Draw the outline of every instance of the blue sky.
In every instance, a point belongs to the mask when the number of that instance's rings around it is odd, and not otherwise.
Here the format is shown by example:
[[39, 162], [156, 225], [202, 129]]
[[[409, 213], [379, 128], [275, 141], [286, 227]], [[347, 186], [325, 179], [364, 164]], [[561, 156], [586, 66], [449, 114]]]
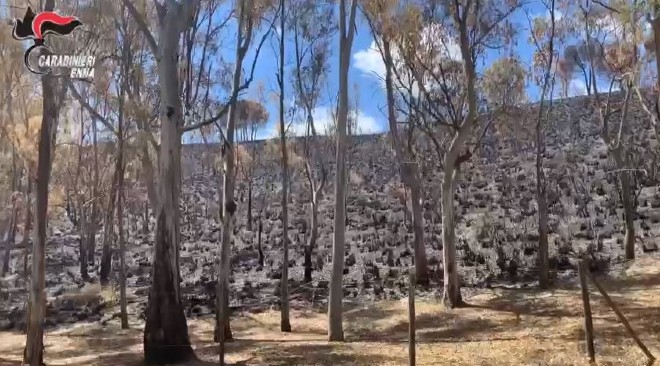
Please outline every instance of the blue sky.
[[[373, 46], [373, 38], [366, 22], [359, 13], [357, 21], [357, 32], [354, 39], [349, 74], [350, 92], [350, 102], [358, 104], [358, 133], [374, 133], [388, 131], [385, 113], [385, 95], [379, 75], [384, 69], [380, 56]], [[277, 33], [273, 32], [270, 42], [265, 44], [257, 61], [253, 84], [243, 97], [250, 99], [259, 99], [259, 85], [263, 85], [269, 94], [277, 89], [276, 75], [278, 55], [277, 42]], [[524, 8], [517, 11], [509, 17], [518, 33], [512, 49], [527, 66], [530, 62], [535, 47], [528, 42], [529, 28], [529, 17], [548, 16], [548, 10], [538, 1], [530, 0]], [[319, 106], [314, 114], [317, 126], [328, 125], [331, 120], [330, 112], [334, 106], [334, 99], [336, 95], [338, 82], [338, 35], [331, 42], [333, 49], [330, 58], [330, 70]], [[259, 138], [266, 138], [274, 136], [277, 130], [278, 103], [271, 95], [267, 95], [262, 100], [270, 115], [269, 123], [259, 132]], [[219, 56], [224, 61], [233, 62], [235, 49], [235, 22], [229, 21], [227, 31], [220, 42]], [[477, 63], [478, 71], [482, 71], [505, 51], [491, 50]], [[256, 34], [251, 48], [243, 65], [245, 72], [249, 72], [254, 56], [256, 46], [262, 34]], [[569, 95], [585, 94], [585, 84], [578, 79], [574, 79], [569, 87]], [[291, 101], [293, 94], [290, 81], [291, 71], [290, 62], [286, 66], [287, 80], [285, 84], [286, 101]], [[220, 22], [227, 13], [232, 2], [226, 2], [214, 18], [214, 22]], [[529, 83], [527, 89], [530, 100], [537, 99], [538, 89]], [[193, 132], [184, 137], [185, 142], [199, 140]], [[293, 46], [292, 42], [286, 42], [285, 47], [290, 54]], [[223, 99], [227, 92], [223, 92], [219, 98]], [[215, 64], [223, 64], [216, 61], [212, 60]]]
[[[359, 133], [380, 133], [388, 130], [385, 112], [385, 96], [382, 79], [384, 68], [380, 55], [374, 46], [374, 41], [367, 23], [358, 11], [357, 30], [352, 47], [349, 74], [350, 94], [349, 99], [352, 105], [358, 103], [357, 127]], [[249, 90], [242, 97], [261, 101], [269, 112], [269, 122], [259, 131], [258, 138], [276, 137], [278, 121], [278, 104], [273, 94], [277, 92], [278, 32], [272, 32], [271, 37], [262, 48], [257, 62], [253, 81]], [[517, 31], [515, 41], [509, 50], [491, 50], [477, 63], [478, 73], [482, 71], [505, 53], [510, 51], [518, 55], [525, 65], [530, 64], [535, 46], [529, 43], [529, 17], [547, 17], [550, 13], [539, 0], [528, 0], [525, 6], [514, 13], [508, 19]], [[336, 97], [338, 82], [339, 41], [337, 33], [331, 43], [333, 49], [329, 58], [330, 70], [324, 90], [314, 114], [317, 129], [323, 132], [324, 126], [332, 123], [331, 115]], [[227, 31], [219, 41], [219, 53], [210, 60], [216, 65], [234, 61], [236, 22], [231, 20], [227, 25]], [[255, 35], [249, 52], [244, 62], [244, 75], [248, 73], [255, 55], [255, 49], [267, 25], [264, 21], [259, 32]], [[290, 103], [293, 97], [291, 78], [292, 68], [292, 60], [285, 61], [285, 100]], [[583, 82], [576, 78], [569, 85], [569, 95], [586, 94], [586, 89]], [[227, 2], [222, 5], [213, 18], [214, 23], [222, 22], [229, 11], [232, 2]], [[537, 100], [539, 90], [532, 83], [527, 84], [528, 99]], [[194, 132], [184, 135], [184, 143], [200, 140]], [[292, 54], [293, 43], [287, 40], [285, 46], [287, 55]], [[304, 130], [302, 123], [293, 126], [294, 132]], [[228, 94], [224, 91], [217, 97], [222, 100]], [[259, 93], [260, 86], [264, 86], [265, 96]], [[222, 60], [217, 63], [218, 56]], [[555, 17], [560, 18], [561, 12]]]
[[[350, 90], [352, 104], [357, 99], [359, 104], [358, 125], [359, 130], [364, 133], [384, 132], [388, 130], [385, 112], [385, 94], [380, 80], [377, 73], [382, 66], [379, 54], [372, 47], [373, 38], [365, 21], [358, 15], [358, 30], [353, 43], [351, 62], [349, 73], [349, 83], [357, 88]], [[544, 15], [546, 11], [541, 4], [531, 4], [525, 8], [528, 13], [521, 9], [512, 15], [510, 19], [519, 31], [516, 44], [513, 49], [524, 62], [528, 63], [531, 59], [534, 45], [528, 44], [528, 24], [527, 13], [534, 16]], [[274, 36], [273, 43], [275, 47], [267, 46], [262, 49], [255, 72], [255, 83], [245, 97], [252, 98], [257, 94], [254, 89], [259, 81], [263, 82], [267, 89], [276, 89], [276, 82], [275, 71], [277, 67], [277, 53], [276, 45], [277, 41]], [[330, 98], [336, 94], [338, 82], [338, 50], [339, 40], [336, 36], [332, 43], [334, 48], [331, 58], [331, 70], [328, 77], [327, 93], [321, 98], [323, 102], [315, 115], [319, 124], [323, 124], [323, 120], [329, 118], [328, 111], [332, 106], [329, 102]], [[276, 130], [278, 110], [277, 103], [272, 100], [266, 100], [266, 105], [271, 117], [269, 123], [260, 132], [260, 137], [265, 138], [272, 136]], [[500, 51], [490, 51], [482, 62], [477, 63], [480, 70], [491, 63], [500, 56]], [[528, 92], [532, 95], [537, 93], [534, 87], [530, 87]], [[284, 47], [293, 46], [288, 41]], [[290, 89], [284, 94], [292, 93]], [[290, 88], [290, 84], [285, 85]]]

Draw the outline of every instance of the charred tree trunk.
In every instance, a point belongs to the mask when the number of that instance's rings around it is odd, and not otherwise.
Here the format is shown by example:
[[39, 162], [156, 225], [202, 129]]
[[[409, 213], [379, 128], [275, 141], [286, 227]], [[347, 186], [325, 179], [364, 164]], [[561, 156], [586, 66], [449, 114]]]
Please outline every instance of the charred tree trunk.
[[[47, 229], [48, 195], [51, 172], [52, 151], [57, 131], [59, 108], [57, 98], [57, 92], [58, 84], [54, 76], [46, 74], [41, 77], [42, 85], [42, 121], [39, 135], [36, 197], [35, 219], [36, 223], [35, 238], [33, 244], [32, 271], [27, 318], [27, 338], [23, 356], [23, 364], [28, 364], [32, 366], [39, 366], [43, 364], [43, 323], [45, 316], [46, 299], [45, 294], [45, 254]], [[44, 11], [54, 11], [54, 0], [45, 0]]]
[[125, 168], [124, 163], [124, 110], [127, 81], [129, 70], [127, 56], [130, 52], [128, 43], [124, 42], [122, 54], [126, 57], [122, 63], [123, 74], [120, 89], [120, 95], [118, 105], [119, 109], [118, 120], [117, 138], [118, 142], [118, 155], [116, 169], [118, 171], [117, 190], [117, 218], [119, 247], [120, 267], [119, 277], [120, 297], [120, 307], [121, 329], [129, 329], [127, 310], [126, 287], [126, 262], [125, 258], [126, 254], [124, 227], [124, 209], [123, 205], [124, 193]]
[[25, 220], [23, 232], [23, 246], [24, 250], [23, 265], [23, 272], [24, 278], [27, 284], [28, 274], [29, 240], [29, 237], [32, 224], [32, 198], [31, 200], [32, 192], [32, 177], [31, 172], [32, 171], [28, 170], [27, 177], [27, 186], [26, 201], [25, 208], [26, 206]]
[[86, 224], [86, 232], [85, 236], [86, 242], [87, 261], [88, 265], [93, 267], [95, 264], [96, 233], [97, 231], [97, 207], [94, 206], [97, 205], [93, 202], [90, 211], [90, 216], [87, 220]]
[[79, 261], [81, 278], [85, 281], [89, 281], [88, 267], [87, 238], [86, 240], [88, 227], [87, 222], [88, 217], [85, 207], [85, 198], [80, 187], [83, 183], [81, 181], [81, 175], [83, 157], [84, 131], [84, 126], [83, 109], [81, 106], [80, 111], [80, 139], [78, 147], [78, 162], [77, 171], [75, 179], [75, 185], [77, 202], [77, 223], [79, 235]]
[[[545, 93], [549, 79], [549, 69], [548, 69], [542, 97], [537, 118], [536, 133], [536, 189], [538, 209], [538, 222], [539, 244], [537, 259], [538, 271], [539, 287], [545, 290], [549, 285], [549, 259], [548, 236], [548, 215], [547, 192], [547, 187], [545, 175], [543, 169], [543, 155], [545, 148], [543, 122], [543, 109]], [[552, 54], [549, 61], [552, 62]]]
[[179, 252], [180, 230], [181, 142], [181, 129], [183, 121], [182, 102], [179, 95], [179, 81], [177, 76], [179, 72], [178, 58], [181, 18], [177, 11], [186, 5], [175, 2], [166, 2], [167, 6], [159, 21], [158, 71], [161, 103], [159, 114], [161, 125], [161, 142], [159, 154], [158, 205], [155, 211], [156, 221], [154, 251], [151, 276], [152, 282], [148, 298], [143, 342], [145, 362], [157, 364], [172, 363], [182, 363], [196, 358], [191, 346], [187, 325], [180, 293]]
[[554, 60], [555, 15], [555, 0], [551, 0], [550, 13], [551, 29], [550, 38], [548, 44], [549, 53], [549, 58], [546, 66], [539, 110], [537, 117], [536, 130], [536, 188], [538, 208], [538, 222], [539, 244], [537, 260], [539, 275], [539, 287], [544, 289], [550, 286], [549, 268], [548, 226], [547, 181], [543, 169], [543, 155], [545, 151], [545, 140], [543, 118], [545, 97], [551, 84], [551, 70]]
[[622, 153], [622, 145], [621, 148], [615, 148], [612, 153], [617, 167], [619, 180], [621, 189], [621, 198], [624, 211], [625, 236], [624, 240], [625, 256], [627, 260], [634, 259], [635, 257], [635, 241], [636, 241], [634, 220], [635, 214], [634, 196], [632, 190], [630, 178], [630, 172], [626, 170], [626, 165]]
[[279, 102], [279, 112], [281, 159], [282, 175], [282, 216], [281, 216], [283, 231], [282, 242], [283, 258], [281, 266], [281, 281], [280, 299], [281, 321], [280, 326], [282, 332], [291, 332], [289, 308], [289, 290], [288, 286], [289, 250], [288, 219], [288, 198], [289, 180], [288, 157], [286, 138], [286, 133], [284, 103], [284, 53], [285, 49], [284, 45], [285, 39], [285, 0], [280, 0], [280, 24], [279, 57], [279, 71], [277, 76], [280, 89]]
[[248, 178], [248, 199], [247, 220], [247, 229], [252, 232], [252, 178], [250, 178], [249, 180]]
[[87, 239], [88, 261], [89, 265], [95, 266], [96, 235], [98, 228], [98, 194], [99, 172], [98, 151], [97, 130], [96, 121], [92, 119], [92, 133], [94, 156], [94, 167], [92, 193], [91, 211], [88, 223]]
[[[651, 24], [654, 37], [654, 47], [655, 55], [660, 55], [660, 3], [654, 3], [654, 15]], [[654, 113], [651, 114], [655, 134], [656, 136], [656, 140], [660, 140], [660, 78], [657, 78], [656, 89], [657, 96], [656, 96]], [[660, 75], [660, 57], [656, 57], [655, 66], [656, 75]], [[660, 148], [656, 147], [656, 151], [660, 151]], [[655, 174], [651, 176], [655, 179]], [[654, 168], [657, 166], [654, 163]]]
[[105, 214], [104, 223], [103, 245], [100, 270], [99, 275], [100, 282], [102, 286], [106, 286], [109, 283], [112, 266], [112, 256], [114, 237], [114, 220], [113, 220], [115, 208], [115, 202], [120, 171], [116, 167], [113, 176]]
[[84, 211], [82, 195], [78, 195], [79, 217], [79, 250], [79, 257], [81, 278], [85, 281], [89, 281], [88, 266], [87, 241], [86, 238], [87, 216]]
[[263, 225], [263, 221], [261, 217], [259, 217], [258, 228], [258, 260], [259, 266], [263, 268], [264, 264], [264, 254], [262, 246], [262, 239]]
[[142, 229], [143, 235], [147, 235], [149, 231], [149, 202], [145, 202], [144, 204], [144, 208], [143, 225]]
[[121, 151], [122, 147], [120, 145], [120, 163], [122, 166], [122, 171], [119, 176], [117, 200], [117, 209], [118, 235], [120, 262], [119, 283], [120, 291], [120, 302], [121, 324], [121, 329], [129, 329], [127, 311], [126, 286], [126, 265], [125, 254], [126, 252], [124, 236], [123, 213], [123, 187], [124, 181], [123, 174], [124, 176], [123, 167], [123, 154]]
[[[15, 193], [20, 183], [20, 176], [17, 171], [16, 162], [16, 148], [12, 143], [12, 174], [11, 191], [12, 208], [11, 217], [5, 238], [6, 239], [4, 244], [5, 248], [5, 252], [3, 258], [2, 269], [0, 275], [0, 277], [4, 277], [9, 271], [11, 255], [11, 250], [13, 249], [15, 242], [15, 237], [17, 221], [17, 215], [16, 198]], [[12, 119], [12, 111], [11, 106], [8, 106], [9, 118]], [[9, 98], [9, 102], [11, 105], [11, 95]]]
[[316, 246], [316, 242], [318, 238], [318, 200], [320, 193], [318, 190], [314, 195], [310, 204], [311, 208], [310, 219], [311, 224], [310, 227], [310, 234], [307, 245], [306, 244], [304, 255], [304, 282], [308, 283], [312, 281], [312, 276], [313, 268], [312, 257], [313, 251]]
[[2, 270], [0, 277], [4, 277], [9, 272], [11, 253], [12, 248], [14, 247], [17, 222], [18, 217], [17, 216], [18, 211], [15, 202], [16, 201], [12, 198], [14, 201], [12, 204], [12, 209], [11, 218], [8, 224], [7, 230], [4, 237], [5, 239], [5, 252], [3, 258]]
[[550, 282], [549, 275], [549, 257], [548, 234], [548, 211], [546, 185], [545, 175], [543, 173], [541, 153], [537, 152], [537, 168], [536, 166], [537, 183], [538, 221], [539, 243], [537, 262], [538, 262], [539, 280], [539, 287], [543, 289], [547, 288]]

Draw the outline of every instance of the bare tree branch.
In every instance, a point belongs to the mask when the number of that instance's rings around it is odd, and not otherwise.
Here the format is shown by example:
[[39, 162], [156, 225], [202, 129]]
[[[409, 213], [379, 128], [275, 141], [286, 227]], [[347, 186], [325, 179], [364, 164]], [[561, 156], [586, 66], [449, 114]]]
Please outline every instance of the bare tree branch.
[[238, 98], [242, 92], [248, 88], [253, 80], [257, 61], [261, 50], [266, 40], [273, 30], [273, 26], [276, 20], [276, 17], [271, 23], [266, 32], [261, 39], [256, 50], [251, 66], [250, 75], [239, 88], [233, 91], [231, 96], [224, 104], [218, 114], [208, 119], [191, 125], [185, 126], [180, 129], [181, 133], [189, 132], [215, 123], [225, 116], [228, 111], [230, 106], [237, 102]]
[[67, 82], [72, 95], [89, 114], [100, 122], [109, 130], [116, 135], [116, 131], [113, 125], [104, 117], [99, 114], [82, 96], [77, 90], [74, 86], [70, 79]]
[[603, 3], [602, 1], [598, 0], [593, 0], [591, 1], [603, 7], [612, 12], [619, 14], [620, 12], [620, 11], [608, 5]]
[[[154, 55], [158, 55], [158, 45], [143, 16], [139, 13], [134, 4], [132, 0], [122, 0], [123, 5], [127, 8], [131, 15], [134, 19], [139, 28], [142, 32], [148, 44]], [[159, 7], [158, 3], [155, 4]]]

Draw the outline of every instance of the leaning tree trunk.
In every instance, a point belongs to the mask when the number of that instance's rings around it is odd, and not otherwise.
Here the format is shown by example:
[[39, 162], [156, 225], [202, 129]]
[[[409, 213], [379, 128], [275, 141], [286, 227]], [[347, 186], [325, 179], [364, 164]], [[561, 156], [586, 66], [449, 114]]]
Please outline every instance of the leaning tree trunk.
[[470, 120], [470, 116], [468, 116], [459, 129], [453, 140], [444, 158], [443, 165], [443, 173], [444, 173], [441, 193], [442, 211], [443, 260], [443, 272], [444, 285], [443, 302], [446, 307], [451, 308], [463, 305], [460, 289], [460, 284], [456, 254], [455, 218], [454, 201], [454, 196], [458, 179], [460, 164], [471, 156], [469, 152], [464, 155], [460, 155], [460, 151], [465, 144], [470, 134], [474, 120]]
[[[36, 223], [35, 238], [33, 243], [32, 270], [29, 298], [29, 306], [27, 314], [27, 338], [23, 356], [23, 363], [33, 366], [43, 365], [43, 324], [45, 316], [46, 299], [45, 294], [45, 251], [46, 247], [49, 182], [51, 174], [52, 151], [56, 135], [58, 120], [58, 104], [56, 93], [57, 82], [53, 75], [42, 75], [42, 104], [43, 108], [41, 128], [39, 136], [38, 155], [35, 219]], [[45, 0], [44, 11], [54, 11], [54, 0]]]
[[[474, 54], [470, 42], [469, 30], [466, 18], [455, 19], [458, 23], [460, 49], [463, 60], [463, 71], [465, 76], [467, 111], [443, 159], [443, 169], [444, 173], [441, 193], [442, 207], [443, 262], [444, 285], [443, 302], [446, 307], [451, 308], [463, 305], [460, 288], [460, 284], [456, 252], [454, 196], [458, 179], [460, 165], [471, 157], [471, 153], [466, 146], [467, 141], [478, 120], [477, 115], [478, 110], [476, 85], [477, 81], [476, 71], [473, 59]], [[463, 149], [467, 150], [462, 156], [461, 153]]]
[[161, 144], [159, 154], [158, 200], [156, 212], [156, 222], [154, 252], [152, 263], [152, 284], [149, 292], [144, 333], [144, 354], [146, 363], [160, 364], [183, 363], [196, 358], [191, 346], [180, 291], [178, 257], [180, 234], [180, 216], [179, 212], [181, 177], [181, 136], [180, 129], [183, 119], [181, 100], [179, 96], [178, 63], [179, 15], [174, 13], [173, 8], [169, 8], [161, 21], [158, 63], [158, 70], [160, 85], [160, 98]]
[[386, 89], [388, 109], [388, 120], [392, 141], [399, 166], [401, 180], [411, 192], [412, 216], [414, 239], [414, 249], [416, 280], [418, 284], [428, 285], [429, 281], [429, 277], [427, 261], [424, 240], [424, 226], [422, 209], [421, 180], [419, 176], [416, 162], [409, 161], [411, 157], [407, 157], [405, 153], [399, 136], [395, 106], [393, 71], [394, 63], [391, 51], [389, 40], [383, 38], [383, 59], [386, 69]]

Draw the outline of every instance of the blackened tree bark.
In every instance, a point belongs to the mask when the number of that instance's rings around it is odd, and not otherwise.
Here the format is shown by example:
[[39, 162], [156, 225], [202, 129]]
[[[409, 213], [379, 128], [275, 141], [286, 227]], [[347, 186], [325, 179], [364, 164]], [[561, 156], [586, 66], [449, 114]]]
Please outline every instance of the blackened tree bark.
[[98, 195], [99, 173], [98, 148], [97, 123], [94, 119], [91, 121], [92, 129], [93, 151], [94, 159], [92, 190], [92, 198], [90, 212], [90, 216], [88, 222], [87, 241], [88, 261], [88, 265], [95, 266], [96, 235], [98, 228]]
[[262, 246], [263, 221], [263, 220], [260, 213], [258, 225], [258, 260], [259, 266], [263, 268], [264, 264], [264, 254]]
[[23, 232], [23, 240], [22, 242], [24, 250], [23, 265], [23, 275], [27, 284], [28, 276], [28, 268], [29, 246], [29, 238], [31, 229], [32, 221], [32, 193], [33, 179], [31, 170], [28, 166], [28, 171], [26, 177], [27, 183], [25, 211], [25, 218]]
[[108, 285], [110, 279], [110, 275], [112, 267], [112, 256], [114, 237], [114, 219], [115, 203], [117, 192], [117, 188], [120, 171], [115, 167], [113, 175], [107, 203], [105, 212], [103, 242], [100, 270], [99, 275], [100, 282], [102, 286]]
[[179, 41], [183, 30], [191, 25], [199, 0], [186, 2], [168, 1], [155, 4], [158, 17], [158, 42], [150, 31], [146, 22], [131, 0], [122, 0], [122, 4], [126, 7], [147, 40], [149, 46], [156, 57], [159, 82], [160, 104], [159, 117], [161, 125], [161, 143], [159, 149], [159, 169], [157, 195], [157, 205], [154, 211], [156, 219], [154, 252], [152, 264], [151, 284], [148, 299], [143, 343], [145, 362], [155, 364], [170, 364], [183, 363], [196, 359], [190, 343], [187, 324], [181, 300], [179, 281], [180, 203], [181, 171], [181, 130], [183, 126], [183, 108], [180, 96], [179, 69]]
[[[118, 125], [117, 129], [118, 155], [116, 168], [118, 178], [117, 185], [117, 218], [119, 249], [120, 265], [119, 279], [120, 293], [120, 307], [121, 329], [129, 329], [127, 310], [126, 287], [126, 252], [125, 243], [123, 202], [124, 196], [125, 165], [124, 160], [124, 143], [125, 115], [124, 111], [127, 85], [127, 79], [129, 75], [131, 62], [130, 49], [130, 44], [124, 39], [122, 46], [122, 61], [121, 68], [122, 72], [120, 86], [120, 90], [118, 102]], [[122, 26], [126, 28], [126, 20], [124, 17]], [[125, 30], [122, 34], [126, 34]]]
[[253, 179], [251, 176], [248, 180], [248, 200], [247, 221], [247, 229], [252, 232], [252, 197], [253, 191], [252, 189]]
[[5, 238], [6, 239], [4, 243], [5, 247], [5, 252], [3, 258], [2, 270], [0, 276], [3, 277], [9, 272], [11, 253], [12, 248], [14, 247], [17, 224], [18, 214], [18, 208], [16, 205], [16, 200], [14, 195], [12, 198], [12, 208], [10, 221], [9, 221]]
[[288, 157], [286, 138], [286, 131], [284, 105], [284, 84], [285, 18], [285, 0], [280, 0], [280, 19], [279, 52], [279, 69], [277, 77], [279, 86], [279, 121], [281, 154], [282, 177], [282, 215], [281, 217], [283, 230], [282, 243], [283, 257], [281, 267], [282, 274], [280, 282], [281, 286], [280, 297], [281, 321], [281, 331], [286, 332], [291, 332], [291, 328], [289, 316], [289, 296], [288, 279], [289, 257], [288, 215], [288, 198], [289, 180]]
[[543, 289], [547, 288], [550, 284], [549, 268], [548, 221], [547, 183], [543, 167], [543, 154], [545, 153], [544, 110], [546, 97], [553, 81], [551, 73], [554, 60], [555, 14], [555, 1], [553, 0], [549, 3], [550, 21], [550, 34], [548, 35], [547, 50], [542, 45], [536, 44], [537, 52], [541, 53], [544, 57], [544, 71], [541, 98], [537, 117], [536, 128], [536, 189], [538, 208], [538, 220], [539, 246], [537, 258], [539, 287]]
[[[45, 291], [45, 253], [47, 229], [48, 191], [51, 173], [52, 152], [57, 130], [60, 105], [57, 96], [63, 94], [54, 76], [44, 74], [41, 78], [42, 86], [42, 121], [39, 136], [37, 167], [36, 205], [35, 216], [36, 225], [35, 236], [33, 243], [32, 270], [27, 317], [27, 338], [23, 356], [23, 364], [28, 364], [32, 366], [43, 366], [43, 335], [44, 331], [43, 326], [46, 302]], [[45, 0], [43, 11], [54, 11], [54, 0]]]
[[83, 184], [81, 181], [83, 160], [84, 128], [84, 119], [81, 107], [80, 120], [80, 139], [78, 147], [78, 158], [77, 171], [75, 179], [75, 188], [78, 192], [74, 193], [77, 200], [77, 223], [79, 235], [79, 261], [81, 278], [85, 281], [89, 280], [88, 268], [87, 235], [87, 212], [85, 203], [85, 199], [81, 185]]

